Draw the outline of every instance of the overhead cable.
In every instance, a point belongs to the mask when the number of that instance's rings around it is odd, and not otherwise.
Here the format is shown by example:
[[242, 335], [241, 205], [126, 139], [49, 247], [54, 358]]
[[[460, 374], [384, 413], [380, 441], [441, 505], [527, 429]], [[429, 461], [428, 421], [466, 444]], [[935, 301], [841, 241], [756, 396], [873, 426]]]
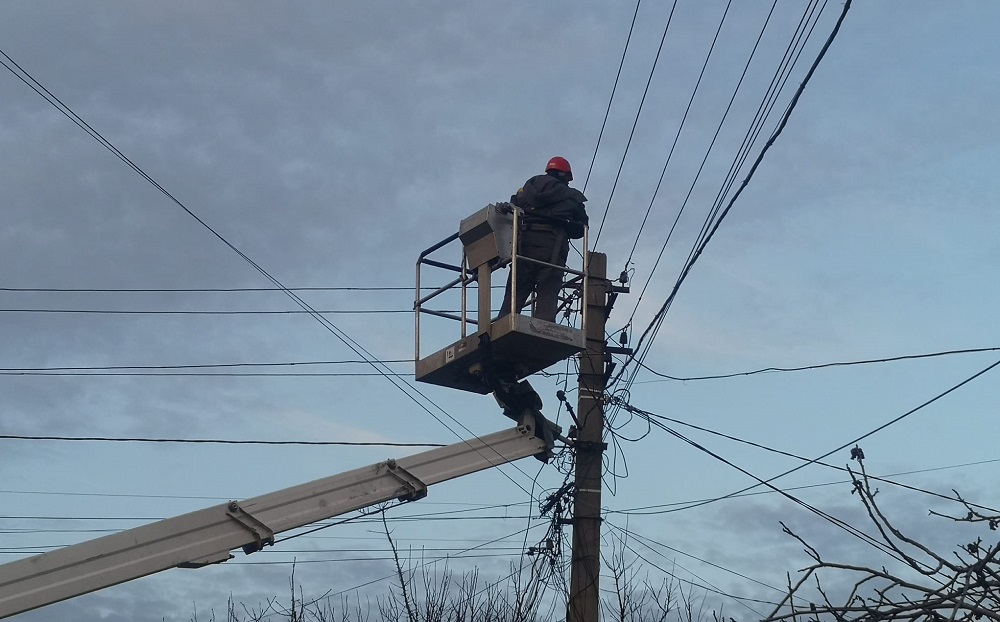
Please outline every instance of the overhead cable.
[[[754, 612], [758, 613], [745, 603], [777, 604], [768, 601], [735, 595], [724, 591], [678, 563], [676, 559], [670, 558], [648, 543], [651, 542], [678, 553], [766, 587], [780, 591], [779, 589], [722, 566], [672, 548], [644, 537], [640, 536], [630, 529], [623, 528], [612, 523], [607, 523], [611, 529], [622, 534], [616, 538], [621, 544], [640, 560], [662, 572], [667, 576], [689, 585], [733, 600]], [[633, 539], [647, 549], [680, 568], [702, 582], [697, 583], [678, 577], [675, 572], [669, 571], [656, 564], [641, 554], [627, 543], [627, 539]]]
[[[762, 450], [798, 460], [810, 464], [815, 464], [842, 472], [850, 472], [846, 467], [836, 465], [824, 462], [820, 459], [811, 459], [789, 452], [781, 450], [704, 427], [662, 415], [658, 415], [635, 407], [629, 404], [622, 404], [623, 408], [629, 411], [640, 415], [648, 420], [651, 418], [680, 425], [729, 440], [754, 447]], [[950, 496], [894, 481], [883, 477], [868, 475], [870, 479], [942, 499], [950, 501], [966, 502], [956, 496]], [[1000, 513], [997, 509], [973, 503], [968, 504], [989, 512]], [[930, 469], [916, 472], [926, 472], [936, 469]], [[981, 463], [988, 463], [993, 461], [985, 461]], [[815, 487], [815, 485], [805, 487]]]
[[[1000, 359], [990, 365], [908, 411], [884, 423], [872, 430], [797, 466], [765, 480], [760, 479], [733, 465], [731, 465], [755, 479], [756, 483], [729, 494], [688, 505], [671, 511], [685, 510], [710, 504], [750, 491], [762, 485], [779, 490], [773, 487], [772, 482], [820, 461], [865, 439], [897, 423], [939, 400], [985, 374], [1000, 365]], [[659, 427], [671, 434], [727, 463], [725, 459], [712, 453], [656, 420], [650, 418], [650, 423]]]
[[[286, 289], [274, 287], [242, 287], [220, 288], [41, 288], [37, 287], [33, 288], [0, 287], [0, 292], [66, 293], [225, 293], [248, 292], [282, 292]], [[380, 287], [336, 286], [316, 286], [314, 287], [287, 287], [287, 291], [409, 291], [413, 291], [414, 286], [384, 286]]]
[[[731, 5], [731, 1], [727, 6], [713, 39], [697, 80], [679, 124], [656, 186], [635, 238], [634, 242], [624, 266], [626, 270], [630, 265], [640, 238], [646, 224], [683, 130], [724, 24]], [[774, 0], [771, 9], [768, 14], [726, 109], [691, 186], [693, 188], [699, 177], [738, 93], [776, 6], [778, 0]], [[686, 197], [679, 210], [676, 217], [669, 230], [664, 246], [665, 247], [671, 238], [688, 202]]]
[[[648, 326], [640, 337], [632, 353], [627, 359], [616, 379], [621, 376], [630, 361], [636, 358], [639, 352], [647, 352], [653, 339], [679, 289], [730, 211], [747, 186], [769, 150], [783, 131], [802, 94], [836, 37], [851, 6], [851, 0], [846, 0], [841, 13], [834, 27], [793, 96], [776, 129], [763, 147], [749, 170], [747, 175], [689, 259], [682, 270], [670, 293]], [[642, 343], [652, 332], [653, 334], [648, 343]]]
[[[501, 458], [499, 452], [488, 447], [482, 449], [473, 446], [471, 440], [464, 438], [432, 410], [431, 406], [468, 433], [478, 438], [469, 428], [405, 379], [394, 377], [391, 372], [366, 349], [327, 317], [319, 313], [297, 294], [286, 287], [276, 278], [222, 235], [155, 180], [20, 66], [0, 49], [1, 64], [65, 116], [112, 153], [229, 248], [247, 262], [262, 276], [320, 323], [323, 327], [357, 355], [366, 359], [371, 366], [414, 403], [455, 436], [471, 446], [489, 462], [493, 458], [482, 453], [491, 451]], [[524, 492], [531, 493], [501, 468], [505, 464], [502, 460], [494, 465], [501, 474]], [[528, 477], [516, 464], [510, 464], [513, 469]]]
[[293, 445], [300, 446], [348, 446], [371, 447], [443, 447], [447, 445], [439, 443], [367, 442], [341, 441], [299, 441], [212, 439], [155, 438], [149, 437], [102, 437], [98, 436], [76, 437], [49, 435], [22, 435], [0, 434], [0, 440], [62, 441], [73, 442], [102, 442], [196, 444], [258, 445], [279, 446]]
[[306, 309], [274, 310], [130, 310], [108, 309], [67, 309], [45, 308], [0, 308], [0, 313], [74, 314], [109, 315], [283, 315], [314, 314], [327, 315], [333, 314], [352, 315], [391, 314], [413, 314], [413, 309], [368, 309], [352, 310], [334, 309], [328, 310]]
[[639, 363], [641, 367], [665, 380], [654, 380], [644, 382], [662, 382], [668, 380], [684, 382], [724, 379], [768, 373], [781, 373], [823, 369], [835, 367], [864, 365], [931, 358], [954, 355], [998, 351], [1000, 347], [988, 347], [982, 348], [958, 349], [931, 353], [899, 356], [841, 362], [835, 362], [794, 367], [768, 367], [746, 372], [692, 377], [680, 377], [668, 375], [654, 370], [644, 363]]
[[[890, 478], [941, 471], [946, 470], [1000, 463], [1000, 458], [965, 463], [905, 471], [887, 474], [880, 477], [876, 477], [869, 475], [869, 479], [881, 481], [903, 488], [953, 501], [957, 499], [955, 498], [901, 483]], [[693, 506], [708, 501], [717, 501], [721, 499], [715, 498], [678, 501], [674, 502], [626, 508], [605, 510], [609, 514], [620, 514], [628, 516], [641, 516], [662, 514], [667, 512], [650, 510], [666, 510], [670, 508], [686, 509], [687, 506]], [[811, 484], [806, 484], [783, 488], [787, 491], [795, 491], [842, 485], [853, 485], [853, 480], [837, 480]], [[767, 489], [731, 495], [725, 498], [730, 499], [774, 494], [773, 490]], [[979, 504], [969, 503], [969, 505], [1000, 513], [1000, 511]]]
[[[797, 63], [805, 44], [811, 37], [816, 25], [826, 6], [826, 0], [817, 15], [816, 10], [820, 0], [812, 0], [806, 7], [767, 90], [728, 174], [727, 179], [716, 198], [715, 204], [706, 218], [696, 241], [690, 252], [686, 261], [690, 261], [695, 250], [703, 240], [710, 225], [716, 218], [726, 194], [731, 186], [757, 138], [757, 134], [770, 114], [779, 93], [783, 91], [785, 83], [793, 68]], [[661, 260], [682, 212], [688, 202], [686, 198], [661, 248], [656, 260], [636, 301], [631, 315], [626, 325], [630, 327]], [[634, 349], [631, 357], [624, 361], [618, 373], [610, 384], [616, 386], [627, 370], [630, 361], [637, 360], [641, 365], [649, 351], [648, 346], [637, 359], [634, 354], [639, 348]], [[623, 391], [627, 392], [635, 381], [639, 371], [639, 366], [631, 371]], [[759, 42], [770, 18], [770, 13], [758, 37]], [[617, 415], [617, 408], [609, 414], [609, 420], [613, 421]], [[670, 305], [668, 304], [661, 310], [661, 314], [665, 314]], [[640, 344], [649, 329], [648, 327], [640, 339]], [[692, 183], [688, 193], [689, 198], [694, 187]], [[735, 92], [730, 101], [730, 107], [735, 97]], [[715, 135], [721, 130], [722, 121]], [[728, 106], [723, 121], [729, 111]], [[752, 59], [755, 51], [750, 54]], [[740, 85], [743, 79], [741, 75]]]
[[836, 517], [776, 486], [772, 483], [777, 477], [765, 480], [755, 475], [749, 471], [671, 428], [659, 420], [651, 420], [652, 424], [691, 446], [751, 478], [757, 482], [754, 487], [762, 485], [767, 487], [799, 506], [830, 523], [863, 542], [893, 558], [903, 562], [899, 555], [888, 546], [842, 519]]
[[[685, 262], [689, 261], [711, 225], [716, 219], [725, 197], [756, 141], [759, 133], [774, 107], [779, 94], [783, 91], [785, 83], [797, 63], [799, 56], [794, 53], [799, 48], [799, 55], [809, 39], [822, 11], [816, 16], [817, 0], [812, 0], [807, 5], [793, 35], [775, 72], [734, 160], [711, 209]], [[697, 177], [691, 185], [674, 221], [651, 269], [645, 283], [636, 300], [629, 323], [631, 323], [659, 266], [681, 216], [687, 205], [701, 171], [700, 167]], [[717, 128], [715, 136], [717, 137], [731, 108], [732, 104], [749, 67], [749, 62], [745, 67], [724, 114]], [[770, 18], [769, 14], [751, 54], [751, 61]], [[711, 150], [711, 144], [702, 161], [702, 168]], [[812, 28], [808, 27], [812, 20]]]
[[623, 51], [620, 63], [615, 79], [611, 94], [601, 127], [590, 165], [583, 185], [582, 192], [585, 193], [591, 176], [604, 133], [604, 132], [617, 89], [633, 32], [639, 8], [641, 4], [641, 0], [637, 0], [635, 9]]
[[621, 160], [608, 200], [606, 208], [603, 215], [591, 251], [596, 250], [611, 204], [617, 186], [626, 160], [647, 95], [668, 33], [677, 4], [677, 0], [673, 1], [654, 61], [650, 70], [646, 85], [633, 121], [632, 127]]
[[605, 522], [608, 526], [621, 532], [627, 533], [630, 538], [634, 538], [650, 548], [654, 545], [697, 561], [741, 578], [784, 594], [784, 588], [779, 588], [729, 568], [676, 548], [649, 537], [641, 535], [631, 528], [623, 528], [610, 522]]
[[[176, 370], [240, 368], [275, 367], [292, 367], [338, 365], [367, 364], [366, 360], [329, 360], [327, 361], [305, 361], [254, 363], [224, 363], [202, 364], [162, 365], [119, 365], [97, 366], [62, 366], [40, 367], [22, 367], [0, 368], [0, 372], [51, 372], [96, 371], [141, 370], [149, 371], [162, 370]], [[413, 363], [415, 359], [379, 359], [385, 364], [396, 364]]]

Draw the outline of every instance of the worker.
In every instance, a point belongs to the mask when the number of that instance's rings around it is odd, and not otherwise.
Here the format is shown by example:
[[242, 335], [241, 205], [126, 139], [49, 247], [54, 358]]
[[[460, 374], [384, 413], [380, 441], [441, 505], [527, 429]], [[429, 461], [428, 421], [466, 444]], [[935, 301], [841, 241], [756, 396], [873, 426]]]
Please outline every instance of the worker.
[[[533, 176], [511, 198], [511, 203], [524, 211], [520, 221], [518, 257], [532, 259], [565, 267], [569, 248], [568, 240], [582, 238], [588, 221], [584, 204], [587, 200], [583, 193], [569, 186], [573, 178], [571, 166], [565, 158], [557, 156], [548, 161], [544, 174]], [[533, 317], [551, 322], [555, 321], [564, 271], [527, 261], [517, 261], [516, 292], [516, 312], [520, 313], [531, 294], [535, 293], [535, 307]], [[499, 318], [511, 313], [511, 275], [509, 275]]]

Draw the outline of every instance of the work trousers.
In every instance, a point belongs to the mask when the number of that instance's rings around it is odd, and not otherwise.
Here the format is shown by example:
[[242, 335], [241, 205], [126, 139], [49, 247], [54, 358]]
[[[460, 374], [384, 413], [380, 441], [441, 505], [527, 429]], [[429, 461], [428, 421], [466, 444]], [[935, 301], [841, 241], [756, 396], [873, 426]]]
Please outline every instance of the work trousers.
[[[534, 259], [562, 266], [566, 265], [569, 247], [565, 234], [561, 231], [528, 229], [519, 235], [519, 245], [516, 287], [516, 312], [520, 313], [531, 294], [535, 293], [535, 301], [533, 317], [551, 322], [555, 321], [558, 303], [558, 295], [562, 286], [564, 271], [520, 259], [527, 258]], [[511, 310], [511, 276], [509, 273], [504, 299], [500, 309], [499, 318], [509, 314]]]

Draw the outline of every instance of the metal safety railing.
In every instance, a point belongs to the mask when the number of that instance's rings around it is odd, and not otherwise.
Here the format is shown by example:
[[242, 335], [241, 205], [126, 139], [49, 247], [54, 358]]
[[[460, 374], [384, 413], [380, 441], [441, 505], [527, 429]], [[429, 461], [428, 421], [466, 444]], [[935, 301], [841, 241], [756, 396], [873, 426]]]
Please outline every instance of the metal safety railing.
[[[580, 329], [585, 328], [587, 320], [587, 271], [589, 267], [588, 237], [590, 229], [585, 227], [580, 254], [582, 259], [581, 270], [519, 255], [521, 210], [514, 207], [510, 259], [489, 266], [486, 283], [481, 282], [481, 274], [469, 269], [464, 246], [457, 265], [429, 257], [459, 239], [459, 233], [453, 234], [421, 252], [416, 262], [414, 310], [415, 360], [421, 360], [421, 315], [429, 315], [459, 322], [461, 339], [468, 337], [470, 325], [475, 326], [477, 331], [489, 331], [489, 326], [480, 327], [478, 319], [469, 318], [468, 287], [475, 282], [479, 288], [492, 288], [490, 274], [510, 264], [510, 314], [517, 314], [517, 273], [519, 265], [525, 262], [557, 269], [564, 273], [561, 290], [573, 289], [575, 293], [567, 297], [560, 297], [559, 309], [564, 312], [575, 304], [579, 304]], [[422, 282], [422, 270], [425, 266], [458, 275], [445, 284], [424, 290]], [[445, 310], [429, 308], [427, 304], [457, 287], [460, 288], [459, 310]], [[492, 308], [485, 315], [492, 318]], [[567, 281], [565, 275], [573, 275]]]

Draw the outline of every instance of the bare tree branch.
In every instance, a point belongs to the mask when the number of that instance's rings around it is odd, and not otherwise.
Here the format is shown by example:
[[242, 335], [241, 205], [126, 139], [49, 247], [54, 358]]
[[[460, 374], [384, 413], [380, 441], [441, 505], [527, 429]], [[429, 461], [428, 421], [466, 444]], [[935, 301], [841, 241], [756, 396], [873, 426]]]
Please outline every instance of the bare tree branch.
[[[1000, 542], [985, 543], [982, 537], [961, 545], [947, 557], [898, 529], [880, 507], [865, 468], [863, 454], [858, 447], [853, 457], [860, 463], [859, 472], [849, 469], [854, 479], [854, 490], [883, 541], [897, 557], [899, 568], [878, 568], [828, 561], [802, 537], [782, 523], [783, 532], [801, 544], [814, 563], [798, 571], [800, 575], [796, 582], [789, 574], [787, 593], [764, 622], [818, 622], [823, 619], [841, 622], [957, 622], [1000, 621]], [[1000, 516], [986, 515], [963, 499], [956, 490], [956, 502], [964, 508], [964, 514], [952, 516], [931, 511], [932, 515], [959, 522], [984, 525], [995, 532], [1000, 524]], [[836, 589], [831, 590], [824, 582], [835, 578]]]

